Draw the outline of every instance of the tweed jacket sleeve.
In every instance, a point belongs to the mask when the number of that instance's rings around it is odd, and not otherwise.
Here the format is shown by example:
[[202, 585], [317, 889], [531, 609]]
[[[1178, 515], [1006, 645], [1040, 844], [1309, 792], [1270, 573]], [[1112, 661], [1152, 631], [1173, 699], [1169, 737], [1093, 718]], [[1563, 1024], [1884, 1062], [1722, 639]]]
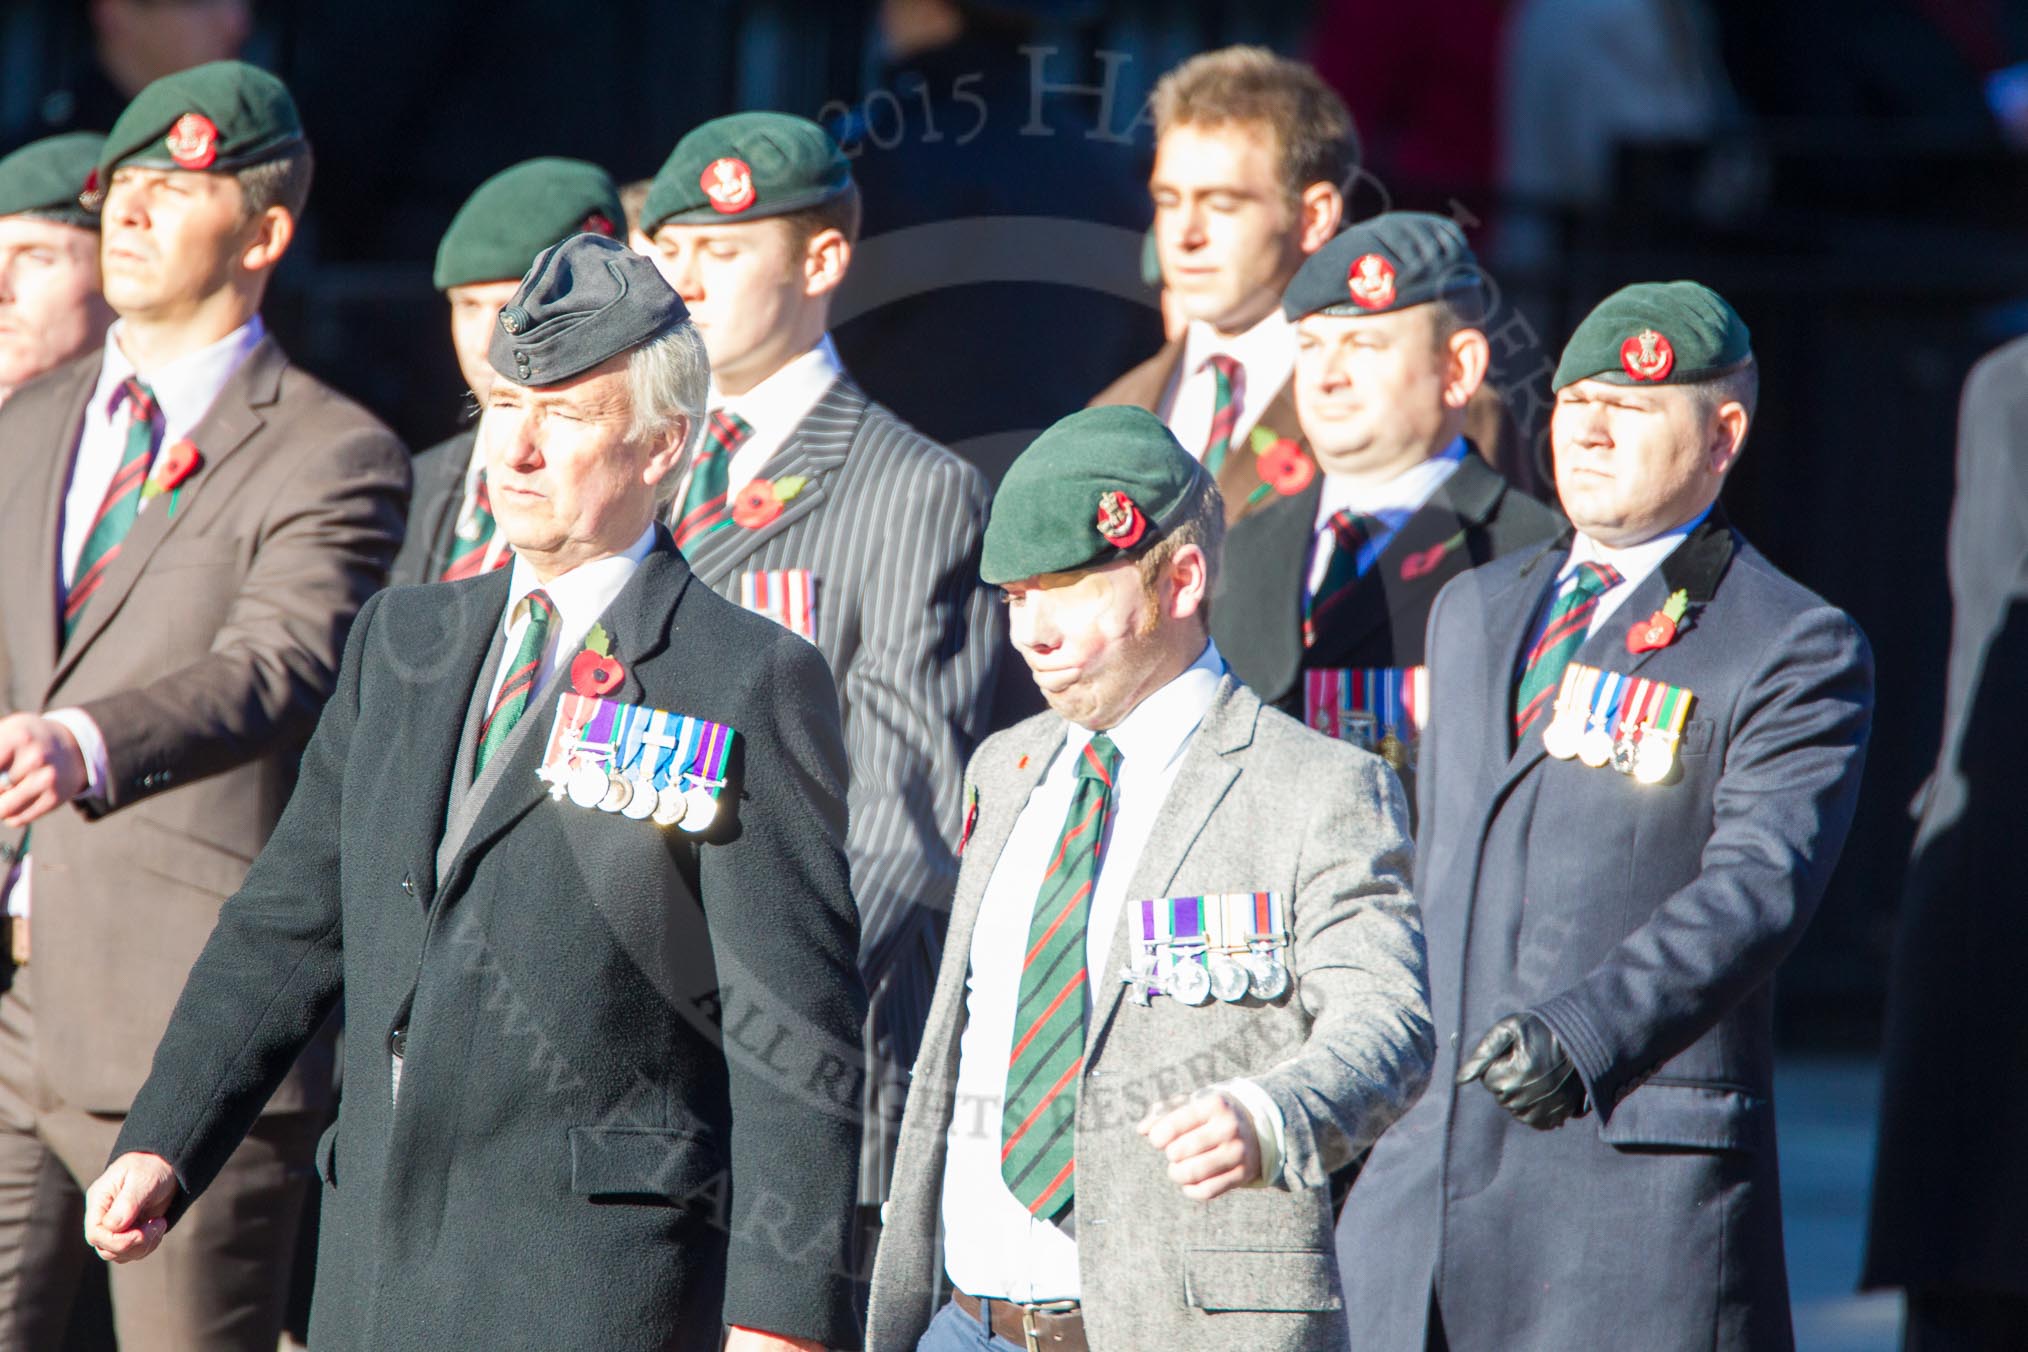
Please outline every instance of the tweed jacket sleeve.
[[1311, 805], [1300, 848], [1299, 880], [1292, 918], [1297, 993], [1312, 1021], [1309, 1034], [1295, 1054], [1255, 1080], [1274, 1100], [1283, 1116], [1285, 1153], [1280, 1187], [1325, 1187], [1332, 1171], [1354, 1158], [1415, 1103], [1426, 1084], [1435, 1052], [1421, 923], [1409, 883], [1411, 864], [1405, 794], [1393, 773], [1381, 759], [1317, 739], [1318, 754], [1305, 776]]

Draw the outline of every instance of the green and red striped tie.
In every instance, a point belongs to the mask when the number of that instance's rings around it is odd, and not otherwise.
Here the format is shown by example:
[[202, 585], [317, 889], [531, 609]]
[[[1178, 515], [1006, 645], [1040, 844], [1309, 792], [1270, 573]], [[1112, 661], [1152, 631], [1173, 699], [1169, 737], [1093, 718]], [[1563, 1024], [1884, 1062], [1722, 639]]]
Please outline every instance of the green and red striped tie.
[[1240, 411], [1243, 394], [1243, 369], [1237, 359], [1225, 354], [1213, 354], [1204, 362], [1214, 375], [1214, 407], [1202, 459], [1205, 469], [1214, 476], [1218, 474], [1229, 454]]
[[1584, 562], [1563, 582], [1540, 635], [1530, 649], [1515, 689], [1515, 737], [1518, 744], [1549, 704], [1562, 679], [1564, 669], [1585, 641], [1600, 597], [1623, 580], [1621, 574], [1610, 565]]
[[679, 548], [731, 523], [728, 498], [730, 461], [736, 451], [754, 431], [742, 417], [721, 410], [711, 413], [672, 533]]
[[537, 678], [551, 628], [558, 612], [546, 592], [538, 588], [528, 593], [520, 604], [527, 616], [517, 647], [480, 730], [473, 771], [475, 780], [492, 754], [503, 744], [526, 711], [534, 693]]
[[1304, 648], [1312, 647], [1319, 627], [1329, 619], [1331, 610], [1349, 596], [1361, 575], [1359, 561], [1362, 552], [1386, 525], [1378, 516], [1341, 509], [1330, 517], [1327, 524], [1332, 533], [1334, 549], [1324, 577], [1307, 604], [1303, 624]]
[[471, 525], [470, 538], [461, 530], [452, 558], [441, 577], [443, 581], [461, 580], [503, 567], [512, 561], [512, 550], [502, 549], [489, 568], [485, 564], [496, 529], [496, 521], [490, 505], [490, 493], [485, 472], [482, 468], [476, 477], [473, 508], [469, 521]]
[[1121, 754], [1107, 736], [1099, 733], [1081, 753], [1069, 812], [1033, 909], [1021, 977], [1003, 1111], [1002, 1176], [1011, 1192], [1034, 1216], [1053, 1221], [1071, 1207], [1074, 1195], [1074, 1108], [1085, 1043], [1088, 908], [1099, 866]]
[[113, 399], [116, 407], [123, 399], [127, 404], [129, 420], [122, 459], [90, 528], [65, 600], [62, 616], [62, 636], [66, 643], [74, 632], [87, 605], [100, 586], [137, 517], [142, 494], [163, 429], [162, 414], [149, 387], [132, 376], [123, 382]]

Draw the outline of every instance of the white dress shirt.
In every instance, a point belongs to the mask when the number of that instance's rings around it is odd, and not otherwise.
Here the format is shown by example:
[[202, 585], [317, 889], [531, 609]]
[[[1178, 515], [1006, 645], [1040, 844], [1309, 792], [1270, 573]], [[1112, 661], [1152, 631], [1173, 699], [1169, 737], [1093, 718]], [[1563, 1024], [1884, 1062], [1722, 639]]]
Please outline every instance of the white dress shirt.
[[1231, 444], [1235, 449], [1246, 439], [1264, 411], [1292, 376], [1296, 357], [1294, 329], [1278, 305], [1252, 327], [1236, 336], [1222, 337], [1203, 321], [1192, 321], [1186, 329], [1182, 357], [1161, 415], [1188, 454], [1202, 458], [1216, 403], [1215, 375], [1206, 364], [1210, 356], [1221, 353], [1237, 359], [1243, 374], [1238, 413]]
[[[187, 435], [205, 416], [227, 382], [266, 335], [259, 314], [213, 344], [183, 356], [149, 373], [139, 373], [119, 344], [124, 322], [112, 325], [102, 351], [101, 370], [85, 410], [80, 437], [64, 499], [59, 563], [62, 594], [67, 595], [99, 508], [124, 457], [131, 414], [123, 400], [115, 409], [114, 400], [125, 380], [136, 375], [150, 388], [165, 423], [156, 454]], [[99, 795], [111, 771], [103, 737], [94, 720], [77, 708], [49, 710], [46, 716], [69, 730], [78, 743], [88, 778], [80, 797]], [[10, 878], [5, 909], [11, 915], [30, 914], [29, 866], [25, 861]], [[153, 501], [142, 501], [137, 511], [149, 511]]]
[[1594, 633], [1711, 513], [1708, 507], [1690, 521], [1639, 544], [1619, 548], [1607, 547], [1579, 531], [1575, 536], [1571, 550], [1558, 575], [1558, 587], [1581, 563], [1590, 562], [1610, 565], [1620, 573], [1622, 581], [1600, 595], [1586, 635]]
[[529, 698], [531, 708], [565, 660], [575, 658], [587, 633], [625, 586], [653, 546], [655, 536], [652, 524], [626, 551], [582, 564], [545, 584], [540, 582], [525, 559], [517, 556], [512, 565], [509, 597], [501, 617], [505, 638], [502, 661], [493, 676], [486, 706], [489, 711], [511, 666], [511, 659], [529, 619], [523, 600], [538, 587], [545, 591], [557, 611]]
[[1312, 596], [1323, 583], [1336, 544], [1328, 522], [1338, 511], [1347, 509], [1377, 518], [1381, 525], [1360, 552], [1359, 572], [1362, 576], [1390, 543], [1393, 535], [1426, 503], [1456, 470], [1470, 450], [1461, 435], [1442, 451], [1378, 485], [1363, 484], [1325, 473], [1314, 523], [1307, 591]]
[[[974, 1295], [1028, 1302], [1080, 1298], [1074, 1210], [1060, 1224], [1033, 1217], [1007, 1187], [1001, 1174], [1002, 1114], [1021, 973], [1035, 901], [1073, 799], [1079, 759], [1094, 733], [1066, 724], [1067, 736], [1024, 805], [988, 882], [969, 950], [966, 1009], [942, 1197], [947, 1272], [957, 1288]], [[1110, 994], [1120, 974], [1106, 970], [1116, 930], [1123, 922], [1128, 888], [1184, 757], [1227, 669], [1215, 646], [1208, 643], [1192, 667], [1144, 700], [1108, 734], [1121, 756], [1102, 853], [1088, 908], [1086, 1018], [1095, 992]], [[1279, 1172], [1282, 1120], [1266, 1094], [1248, 1081], [1216, 1085], [1232, 1091], [1253, 1118], [1268, 1178]]]
[[730, 461], [728, 494], [736, 494], [761, 473], [771, 457], [782, 447], [826, 392], [845, 373], [834, 345], [828, 333], [810, 350], [791, 361], [740, 396], [724, 396], [714, 386], [708, 398], [708, 409], [741, 416], [753, 430]]

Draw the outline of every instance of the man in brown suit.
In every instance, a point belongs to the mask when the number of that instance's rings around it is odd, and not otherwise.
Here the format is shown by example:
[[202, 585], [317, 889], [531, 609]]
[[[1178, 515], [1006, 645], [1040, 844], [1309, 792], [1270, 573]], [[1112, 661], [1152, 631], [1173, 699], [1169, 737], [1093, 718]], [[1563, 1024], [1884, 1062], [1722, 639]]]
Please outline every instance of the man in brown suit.
[[1198, 55], [1161, 78], [1153, 97], [1157, 150], [1149, 185], [1155, 211], [1154, 237], [1166, 295], [1188, 322], [1182, 335], [1099, 393], [1092, 405], [1133, 404], [1154, 411], [1217, 479], [1231, 520], [1246, 515], [1278, 495], [1300, 493], [1316, 472], [1298, 423], [1290, 381], [1295, 359], [1293, 328], [1280, 309], [1281, 295], [1301, 264], [1336, 234], [1344, 211], [1343, 191], [1357, 165], [1353, 122], [1342, 102], [1309, 67], [1256, 47], [1235, 47]]
[[[129, 105], [101, 152], [88, 197], [102, 197], [102, 266], [107, 299], [119, 317], [104, 347], [19, 391], [0, 416], [0, 770], [8, 949], [0, 1011], [0, 1347], [55, 1347], [84, 1263], [81, 1186], [102, 1168], [193, 961], [291, 793], [295, 758], [332, 686], [345, 634], [358, 607], [384, 582], [410, 492], [406, 451], [385, 427], [290, 364], [258, 317], [268, 277], [290, 244], [310, 181], [310, 154], [288, 92], [270, 76], [238, 63], [213, 63], [155, 82]], [[156, 1269], [120, 1269], [111, 1280], [122, 1349], [273, 1349], [313, 1144], [330, 1106], [329, 1038], [299, 1063], [214, 1188], [163, 1247], [180, 1255]], [[117, 998], [106, 998], [105, 971], [119, 964]]]

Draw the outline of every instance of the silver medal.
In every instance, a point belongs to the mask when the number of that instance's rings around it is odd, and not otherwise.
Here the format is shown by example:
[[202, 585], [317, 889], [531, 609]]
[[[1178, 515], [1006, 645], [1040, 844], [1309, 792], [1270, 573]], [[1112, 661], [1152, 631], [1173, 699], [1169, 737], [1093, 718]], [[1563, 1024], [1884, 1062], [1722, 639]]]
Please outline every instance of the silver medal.
[[607, 778], [607, 789], [598, 804], [600, 810], [610, 813], [618, 813], [630, 802], [633, 795], [633, 786], [617, 772], [610, 772]]
[[620, 809], [622, 815], [630, 820], [640, 821], [649, 819], [658, 809], [659, 801], [651, 782], [645, 779], [638, 779], [630, 782], [631, 794], [628, 800]]
[[582, 808], [596, 808], [605, 797], [609, 787], [607, 771], [598, 763], [581, 763], [571, 771], [567, 792], [572, 803]]
[[685, 792], [686, 813], [679, 824], [682, 830], [693, 833], [701, 833], [710, 829], [718, 814], [718, 801], [710, 792], [701, 787], [694, 787]]
[[652, 819], [657, 825], [670, 826], [680, 824], [687, 813], [688, 803], [683, 791], [677, 786], [672, 784], [661, 789], [656, 795]]
[[1169, 978], [1170, 995], [1188, 1005], [1201, 1006], [1209, 1000], [1211, 995], [1211, 976], [1205, 966], [1193, 957], [1179, 957], [1172, 967]]
[[1257, 951], [1247, 955], [1246, 964], [1251, 992], [1257, 998], [1264, 1001], [1272, 1001], [1281, 997], [1289, 988], [1289, 971], [1272, 951]]
[[1209, 960], [1209, 983], [1212, 993], [1224, 1003], [1235, 1003], [1245, 998], [1250, 986], [1249, 975], [1239, 962], [1228, 956], [1218, 955]]

